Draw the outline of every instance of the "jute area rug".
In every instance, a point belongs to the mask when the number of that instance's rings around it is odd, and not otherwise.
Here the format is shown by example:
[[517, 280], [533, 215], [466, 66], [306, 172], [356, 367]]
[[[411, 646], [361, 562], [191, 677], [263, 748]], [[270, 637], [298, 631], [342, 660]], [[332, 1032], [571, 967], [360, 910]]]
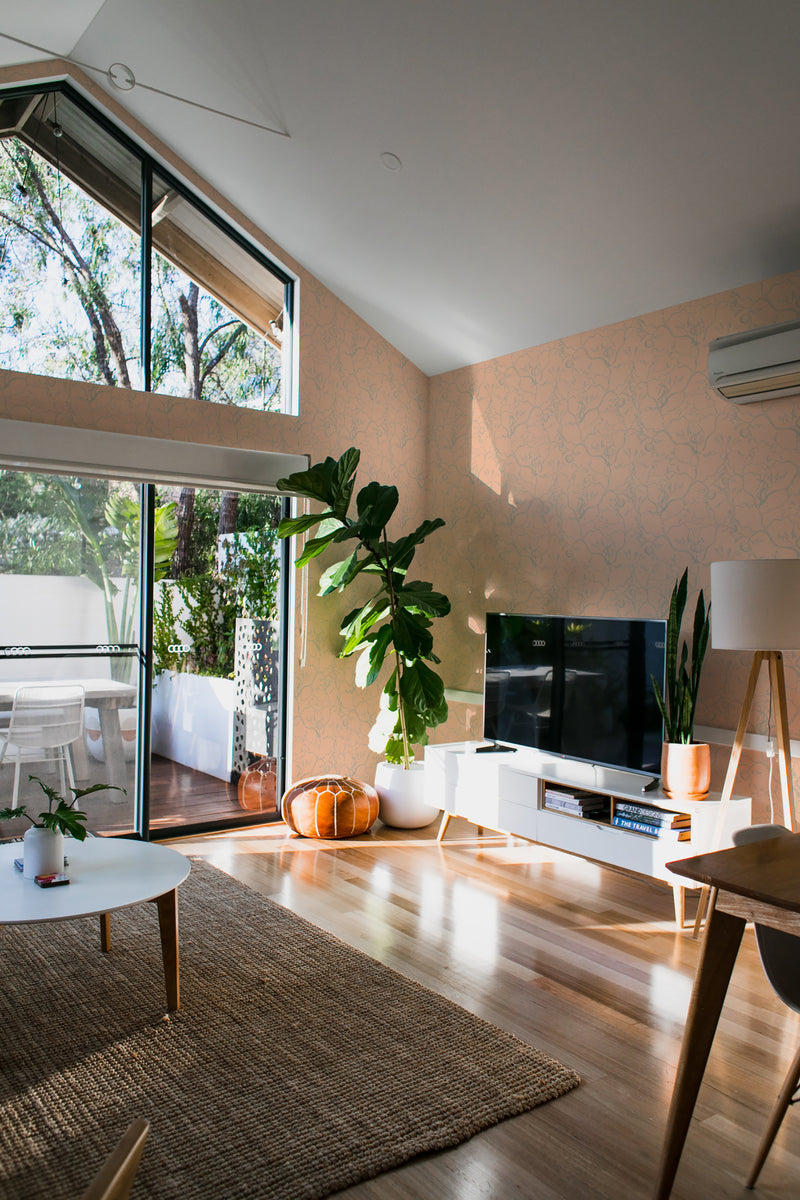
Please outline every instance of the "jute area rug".
[[112, 916], [112, 953], [100, 953], [98, 918], [0, 930], [0, 1194], [7, 1200], [37, 1197], [76, 1200], [133, 1116], [147, 1117], [152, 1125], [133, 1195], [161, 1200], [314, 1200], [378, 1174], [419, 1154], [455, 1145], [496, 1122], [564, 1094], [580, 1081], [574, 1073], [531, 1047], [360, 953], [199, 860], [179, 892], [182, 1009], [167, 1018], [156, 909], [147, 903]]

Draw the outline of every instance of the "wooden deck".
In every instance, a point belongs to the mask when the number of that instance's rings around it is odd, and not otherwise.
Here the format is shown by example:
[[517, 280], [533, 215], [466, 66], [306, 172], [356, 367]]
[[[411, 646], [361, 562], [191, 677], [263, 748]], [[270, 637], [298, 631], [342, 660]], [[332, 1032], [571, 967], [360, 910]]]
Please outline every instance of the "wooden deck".
[[[189, 832], [194, 827], [231, 820], [238, 824], [251, 820], [254, 814], [244, 811], [239, 805], [236, 784], [230, 784], [167, 759], [153, 755], [151, 763], [150, 800], [150, 828], [153, 837], [158, 837], [160, 830], [182, 828]], [[129, 782], [127, 794], [117, 791], [99, 792], [87, 797], [80, 803], [88, 815], [88, 827], [99, 834], [112, 835], [132, 832], [134, 823], [133, 804], [134, 766], [131, 761], [128, 765]], [[27, 774], [40, 771], [43, 779], [54, 786], [59, 787], [57, 775], [45, 765], [25, 765], [19, 803], [27, 805], [30, 812], [40, 812], [47, 802], [37, 785], [28, 782]], [[4, 764], [0, 769], [0, 807], [11, 802], [13, 766]], [[106, 781], [105, 764], [89, 759], [90, 778], [77, 780], [80, 787]], [[27, 821], [4, 822], [0, 830], [0, 837], [21, 836], [27, 826]]]
[[230, 784], [167, 759], [153, 756], [151, 763], [150, 802], [150, 826], [152, 835], [157, 836], [159, 829], [181, 826], [202, 825], [223, 820], [246, 818], [251, 815], [243, 811], [238, 801], [236, 784]]

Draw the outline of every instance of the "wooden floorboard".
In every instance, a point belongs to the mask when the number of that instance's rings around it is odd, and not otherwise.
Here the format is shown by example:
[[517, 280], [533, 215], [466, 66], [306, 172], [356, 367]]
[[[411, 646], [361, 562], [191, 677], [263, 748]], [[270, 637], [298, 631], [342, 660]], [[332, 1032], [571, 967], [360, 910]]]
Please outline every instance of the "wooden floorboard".
[[[670, 889], [517, 840], [477, 836], [474, 827], [454, 819], [443, 844], [435, 842], [436, 825], [425, 831], [388, 830], [378, 822], [370, 833], [353, 841], [323, 842], [297, 838], [280, 825], [173, 842], [187, 853], [198, 855], [338, 937], [563, 1061], [581, 1073], [582, 1085], [566, 1097], [484, 1132], [452, 1151], [426, 1157], [340, 1194], [348, 1200], [507, 1200], [518, 1197], [527, 1200], [639, 1200], [651, 1195], [699, 946], [688, 932], [676, 932]], [[763, 976], [750, 930], [735, 971], [673, 1194], [675, 1200], [792, 1199], [800, 1193], [800, 1115], [790, 1111], [753, 1194], [743, 1184], [771, 1105], [800, 1038], [800, 1019], [778, 1001]]]

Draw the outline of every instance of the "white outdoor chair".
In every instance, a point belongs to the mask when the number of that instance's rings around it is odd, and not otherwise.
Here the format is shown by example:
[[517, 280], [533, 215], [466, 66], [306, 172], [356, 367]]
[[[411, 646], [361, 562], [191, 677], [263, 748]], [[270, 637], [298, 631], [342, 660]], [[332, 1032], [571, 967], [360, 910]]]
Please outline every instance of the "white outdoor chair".
[[74, 773], [68, 746], [83, 736], [84, 688], [78, 685], [32, 685], [17, 688], [7, 729], [0, 732], [0, 764], [5, 759], [14, 759], [15, 770], [11, 808], [18, 805], [21, 763], [58, 761], [62, 794], [66, 795], [66, 785], [75, 786]]

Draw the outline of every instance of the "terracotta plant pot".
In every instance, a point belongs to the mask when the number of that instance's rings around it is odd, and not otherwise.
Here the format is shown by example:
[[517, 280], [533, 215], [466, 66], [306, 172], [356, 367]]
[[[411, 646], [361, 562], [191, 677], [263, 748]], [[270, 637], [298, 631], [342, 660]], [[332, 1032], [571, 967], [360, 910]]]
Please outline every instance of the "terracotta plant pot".
[[710, 749], [707, 743], [664, 743], [662, 750], [661, 773], [663, 792], [673, 800], [702, 800], [707, 798], [710, 784]]

